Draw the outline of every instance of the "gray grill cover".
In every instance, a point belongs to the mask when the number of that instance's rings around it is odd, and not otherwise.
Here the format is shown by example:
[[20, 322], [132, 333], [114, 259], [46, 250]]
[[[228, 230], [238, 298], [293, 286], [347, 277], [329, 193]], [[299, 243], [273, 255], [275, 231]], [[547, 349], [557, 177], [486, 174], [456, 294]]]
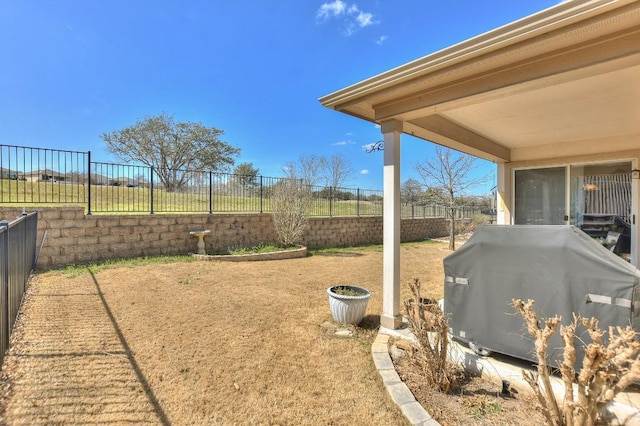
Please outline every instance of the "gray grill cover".
[[[541, 226], [527, 226], [486, 225], [478, 228], [468, 242], [444, 259], [445, 287], [444, 308], [449, 320], [450, 329], [454, 337], [465, 342], [472, 342], [486, 349], [535, 362], [534, 346], [523, 319], [512, 305], [512, 299], [535, 299], [535, 310], [540, 318], [561, 315], [563, 325], [571, 322], [573, 312], [585, 317], [596, 317], [605, 331], [608, 326], [625, 326], [631, 324], [635, 330], [640, 330], [640, 296], [639, 289], [640, 271], [602, 246], [576, 227], [555, 225]], [[562, 356], [559, 332], [550, 343], [548, 357], [550, 361], [557, 360]], [[585, 342], [591, 342], [583, 332], [580, 336]], [[579, 344], [578, 361], [582, 356]]]

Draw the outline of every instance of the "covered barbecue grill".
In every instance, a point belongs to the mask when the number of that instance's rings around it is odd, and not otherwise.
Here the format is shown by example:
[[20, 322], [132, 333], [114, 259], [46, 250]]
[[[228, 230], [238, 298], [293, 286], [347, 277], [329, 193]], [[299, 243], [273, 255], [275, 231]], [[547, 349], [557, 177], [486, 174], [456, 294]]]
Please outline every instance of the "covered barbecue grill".
[[[535, 299], [535, 310], [539, 317], [562, 316], [562, 324], [572, 322], [574, 312], [584, 317], [597, 317], [603, 330], [611, 326], [625, 326], [631, 324], [636, 330], [640, 330], [640, 270], [610, 251], [576, 227], [559, 225], [486, 225], [478, 228], [468, 242], [444, 259], [445, 287], [444, 308], [452, 335], [476, 348], [497, 352], [535, 362], [533, 341], [528, 333], [523, 319], [512, 305], [512, 299]], [[550, 342], [548, 357], [552, 360], [562, 356], [559, 332]], [[579, 337], [588, 342], [589, 338], [583, 333]]]

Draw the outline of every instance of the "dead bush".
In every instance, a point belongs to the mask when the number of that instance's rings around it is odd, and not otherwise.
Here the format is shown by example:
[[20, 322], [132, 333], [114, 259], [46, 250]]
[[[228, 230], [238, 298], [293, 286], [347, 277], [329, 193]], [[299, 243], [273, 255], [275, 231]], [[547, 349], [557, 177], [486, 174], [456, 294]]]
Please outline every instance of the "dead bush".
[[448, 355], [449, 346], [447, 321], [442, 311], [437, 303], [427, 306], [420, 302], [424, 300], [420, 293], [421, 283], [418, 278], [414, 278], [408, 284], [414, 298], [405, 301], [405, 307], [410, 328], [417, 340], [417, 344], [412, 347], [409, 356], [411, 361], [420, 370], [427, 385], [444, 393], [449, 393], [459, 382], [463, 374], [462, 368], [449, 360]]
[[274, 226], [280, 243], [283, 247], [288, 247], [294, 245], [300, 240], [308, 222], [306, 213], [310, 207], [312, 200], [310, 188], [297, 179], [283, 179], [273, 186], [273, 195], [271, 201], [272, 214]]
[[[618, 394], [640, 378], [640, 344], [636, 338], [637, 333], [630, 327], [608, 327], [608, 344], [603, 343], [606, 332], [599, 328], [598, 320], [594, 318], [586, 319], [574, 315], [573, 322], [566, 326], [560, 324], [561, 318], [557, 316], [552, 318], [539, 320], [533, 308], [534, 300], [523, 301], [516, 298], [513, 303], [525, 320], [529, 334], [535, 339], [535, 350], [538, 361], [537, 373], [523, 371], [523, 376], [535, 393], [541, 410], [548, 424], [554, 426], [593, 425], [603, 420], [605, 407]], [[559, 327], [563, 345], [563, 357], [558, 366], [565, 388], [562, 407], [559, 406], [553, 393], [550, 380], [550, 370], [546, 360], [546, 356], [549, 340]], [[584, 326], [592, 342], [585, 345], [584, 354], [577, 377], [577, 395], [574, 391], [576, 356], [576, 329], [580, 326]]]

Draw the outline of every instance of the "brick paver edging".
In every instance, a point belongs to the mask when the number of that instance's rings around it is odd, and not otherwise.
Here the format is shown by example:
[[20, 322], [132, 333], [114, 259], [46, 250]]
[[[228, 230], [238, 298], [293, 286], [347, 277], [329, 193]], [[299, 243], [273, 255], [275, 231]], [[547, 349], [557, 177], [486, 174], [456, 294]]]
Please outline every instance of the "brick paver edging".
[[388, 345], [389, 335], [378, 333], [377, 337], [372, 345], [372, 354], [375, 365], [383, 381], [384, 386], [394, 402], [396, 403], [404, 415], [412, 425], [425, 426], [439, 426], [440, 424], [434, 419], [429, 414], [420, 404], [406, 385], [400, 378], [396, 371], [389, 354]]

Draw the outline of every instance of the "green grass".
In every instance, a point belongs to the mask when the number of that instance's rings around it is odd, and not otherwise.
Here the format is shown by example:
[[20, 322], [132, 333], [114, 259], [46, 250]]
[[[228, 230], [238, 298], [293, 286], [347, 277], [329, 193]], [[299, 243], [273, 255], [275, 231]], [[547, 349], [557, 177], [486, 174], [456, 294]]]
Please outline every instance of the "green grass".
[[[82, 265], [71, 265], [61, 268], [65, 277], [74, 278], [87, 273], [97, 273], [108, 268], [122, 266], [133, 268], [144, 265], [151, 264], [163, 264], [179, 262], [192, 262], [197, 260], [192, 255], [175, 255], [173, 256], [160, 256], [140, 257], [128, 259], [118, 259], [108, 260]], [[352, 254], [360, 252], [383, 252], [383, 245], [379, 244], [369, 245], [325, 248], [319, 249], [309, 250], [310, 255], [337, 255]], [[293, 250], [297, 247], [283, 248], [278, 246], [267, 244], [256, 246], [256, 247], [231, 249], [225, 252], [215, 254], [233, 254], [237, 255], [241, 254], [264, 253], [286, 250]], [[433, 244], [438, 242], [430, 240], [425, 241], [405, 243], [400, 244], [402, 248], [409, 248], [424, 244]], [[43, 273], [48, 270], [39, 270], [35, 273]]]
[[[208, 213], [210, 209], [214, 213], [242, 213], [271, 212], [271, 199], [265, 195], [260, 201], [260, 195], [257, 191], [223, 193], [223, 189], [215, 189], [210, 206], [208, 189], [204, 186], [201, 192], [168, 192], [161, 189], [153, 189], [153, 212], [158, 213]], [[68, 184], [52, 182], [32, 182], [1, 179], [0, 205], [11, 207], [37, 206], [41, 207], [60, 206], [82, 206], [88, 214], [89, 195], [88, 186], [80, 184]], [[142, 187], [91, 185], [91, 214], [143, 214], [151, 212], [151, 189]], [[382, 200], [371, 201], [341, 200], [332, 200], [316, 197], [307, 213], [310, 217], [348, 216], [382, 216]], [[443, 217], [446, 213], [443, 208], [435, 206], [414, 206], [401, 204], [401, 218]]]
[[[440, 242], [439, 241], [432, 239], [426, 239], [428, 240], [424, 240], [415, 242], [409, 242], [401, 243], [401, 248], [414, 248], [419, 245], [430, 244], [437, 244]], [[443, 238], [449, 238], [447, 237], [449, 236], [445, 237]]]
[[[191, 262], [196, 260], [192, 255], [176, 255], [174, 256], [160, 256], [142, 257], [127, 259], [122, 259], [108, 260], [92, 263], [85, 265], [72, 265], [64, 267], [61, 269], [65, 277], [74, 278], [87, 273], [97, 273], [110, 267], [125, 266], [132, 268], [139, 266], [150, 264], [163, 264], [179, 262]], [[37, 271], [37, 273], [46, 272], [46, 271]]]
[[[157, 213], [207, 213], [211, 210], [215, 213], [248, 212], [271, 212], [271, 200], [267, 197], [260, 198], [259, 193], [251, 195], [214, 193], [210, 204], [208, 190], [200, 192], [167, 192], [161, 189], [153, 189], [153, 210]], [[76, 205], [83, 206], [88, 213], [89, 194], [85, 185], [48, 182], [29, 182], [1, 179], [0, 205], [21, 207], [25, 205], [50, 206]], [[91, 212], [95, 214], [132, 214], [149, 213], [151, 209], [151, 189], [142, 187], [91, 185]], [[324, 199], [315, 199], [308, 213], [312, 216], [353, 216], [359, 213], [364, 216], [382, 214], [382, 202], [356, 201], [331, 201]]]

